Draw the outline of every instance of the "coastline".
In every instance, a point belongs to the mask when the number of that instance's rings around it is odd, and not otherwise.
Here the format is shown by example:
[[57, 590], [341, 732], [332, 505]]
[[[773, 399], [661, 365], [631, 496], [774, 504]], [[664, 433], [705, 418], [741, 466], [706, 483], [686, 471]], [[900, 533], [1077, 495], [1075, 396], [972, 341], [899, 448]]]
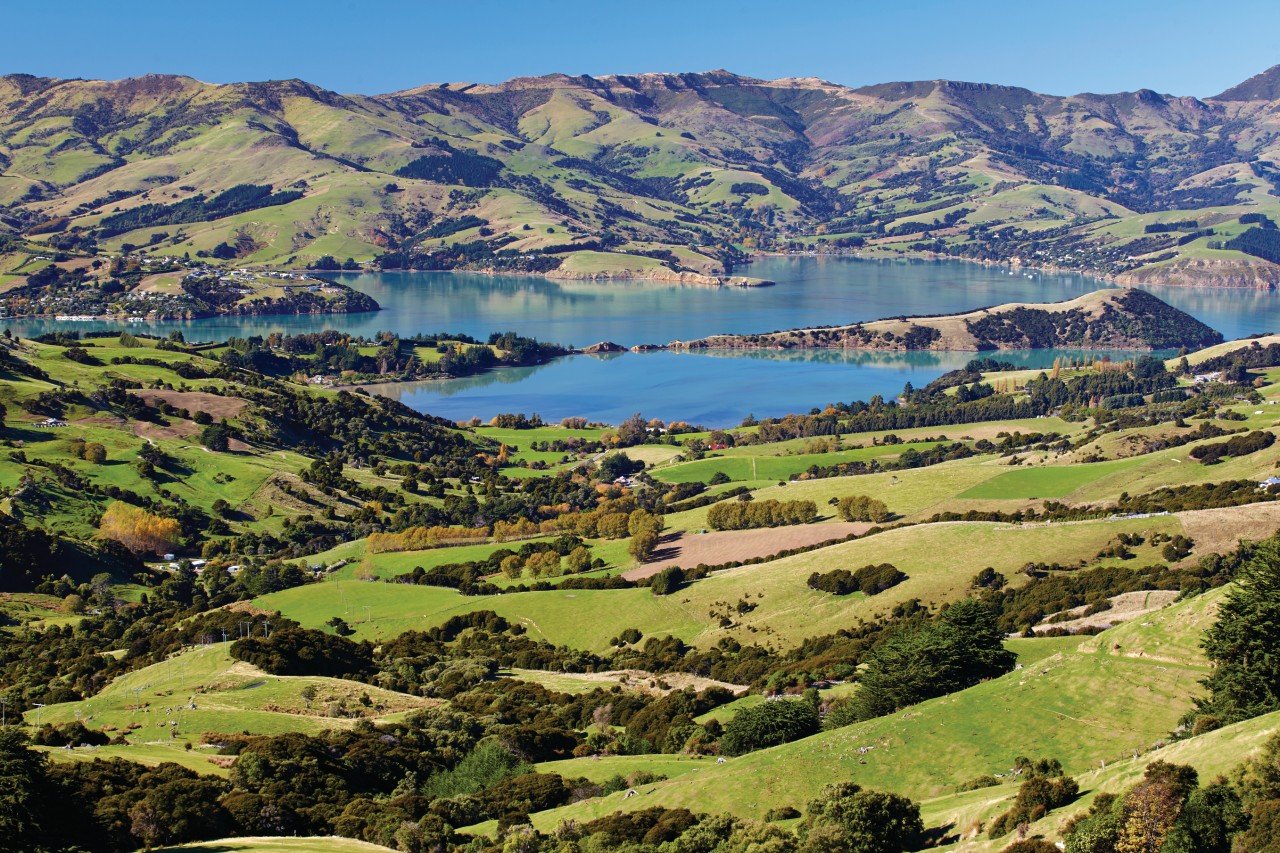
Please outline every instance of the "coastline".
[[[748, 256], [748, 264], [758, 258], [784, 258], [799, 257], [818, 258], [835, 257], [871, 261], [913, 261], [961, 262], [985, 267], [1059, 275], [1080, 275], [1121, 288], [1132, 288], [1146, 285], [1213, 289], [1252, 290], [1262, 292], [1275, 292], [1280, 289], [1280, 274], [1273, 281], [1262, 276], [1268, 265], [1264, 262], [1235, 259], [1218, 261], [1195, 259], [1176, 260], [1168, 267], [1141, 267], [1119, 274], [1048, 264], [988, 260], [920, 251], [898, 250], [891, 254], [869, 253], [862, 250], [807, 252], [757, 251]], [[1188, 276], [1187, 269], [1206, 269], [1210, 266], [1221, 268], [1222, 272]]]

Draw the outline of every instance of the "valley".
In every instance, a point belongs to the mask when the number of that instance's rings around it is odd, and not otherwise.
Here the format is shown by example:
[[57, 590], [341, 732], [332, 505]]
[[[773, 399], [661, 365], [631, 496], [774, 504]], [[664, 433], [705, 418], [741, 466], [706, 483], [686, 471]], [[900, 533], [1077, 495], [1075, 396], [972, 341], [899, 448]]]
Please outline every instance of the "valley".
[[1059, 853], [1261, 853], [1280, 849], [1280, 64], [1273, 66], [1274, 11], [1256, 3], [1218, 14], [1186, 4], [1036, 5], [704, 4], [361, 7], [320, 2], [221, 9], [14, 6], [0, 82], [0, 853]]

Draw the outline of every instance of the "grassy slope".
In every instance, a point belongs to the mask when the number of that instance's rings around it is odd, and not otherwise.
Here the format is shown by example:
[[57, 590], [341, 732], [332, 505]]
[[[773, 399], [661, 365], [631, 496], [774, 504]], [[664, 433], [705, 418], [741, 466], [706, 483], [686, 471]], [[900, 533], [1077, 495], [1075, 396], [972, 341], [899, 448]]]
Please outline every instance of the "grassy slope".
[[1120, 627], [1039, 660], [1005, 676], [889, 716], [822, 733], [800, 741], [682, 773], [678, 778], [640, 788], [642, 796], [626, 799], [614, 794], [535, 816], [536, 825], [551, 829], [562, 819], [586, 819], [612, 811], [667, 805], [760, 818], [767, 809], [783, 805], [801, 806], [829, 782], [851, 780], [868, 787], [896, 791], [927, 801], [925, 811], [933, 826], [966, 817], [976, 804], [1006, 799], [1012, 790], [989, 789], [955, 797], [950, 794], [958, 784], [977, 775], [1007, 771], [1016, 756], [1029, 753], [1058, 757], [1071, 774], [1084, 774], [1104, 761], [1109, 765], [1147, 751], [1169, 731], [1188, 707], [1207, 668], [1195, 641], [1210, 619], [1218, 592], [1177, 604], [1139, 623]]
[[[87, 726], [127, 735], [130, 746], [103, 748], [115, 754], [132, 755], [136, 750], [139, 761], [165, 757], [190, 743], [200, 745], [204, 732], [248, 732], [270, 734], [298, 731], [316, 733], [329, 728], [351, 728], [359, 718], [386, 719], [408, 710], [432, 706], [435, 702], [340, 679], [270, 675], [230, 657], [226, 645], [217, 643], [184, 652], [157, 664], [121, 676], [96, 695], [81, 701], [52, 705], [27, 712], [25, 721], [34, 725], [82, 720]], [[309, 685], [318, 695], [309, 703], [300, 694]], [[359, 699], [364, 695], [372, 701], [366, 708]], [[211, 773], [214, 767], [205, 761], [203, 771]], [[98, 754], [99, 750], [90, 749], [78, 753]]]
[[[332, 616], [343, 616], [362, 637], [390, 637], [406, 629], [431, 627], [458, 613], [489, 609], [528, 626], [535, 636], [576, 647], [601, 650], [625, 627], [639, 627], [648, 635], [670, 634], [701, 645], [710, 645], [727, 635], [783, 647], [884, 613], [908, 597], [936, 604], [962, 596], [974, 574], [991, 565], [1018, 582], [1018, 570], [1030, 559], [1067, 563], [1094, 555], [1121, 532], [1181, 532], [1175, 516], [1028, 527], [982, 523], [955, 523], [905, 528], [754, 566], [717, 573], [673, 595], [658, 598], [645, 589], [549, 591], [488, 596], [463, 596], [449, 589], [336, 579], [262, 596], [255, 606], [278, 611], [308, 626], [320, 627]], [[890, 561], [910, 576], [907, 581], [871, 599], [859, 593], [841, 597], [810, 590], [805, 582], [811, 572]], [[759, 606], [728, 628], [719, 628], [716, 612], [745, 597]], [[1156, 560], [1155, 551], [1146, 545], [1137, 550], [1147, 563]]]

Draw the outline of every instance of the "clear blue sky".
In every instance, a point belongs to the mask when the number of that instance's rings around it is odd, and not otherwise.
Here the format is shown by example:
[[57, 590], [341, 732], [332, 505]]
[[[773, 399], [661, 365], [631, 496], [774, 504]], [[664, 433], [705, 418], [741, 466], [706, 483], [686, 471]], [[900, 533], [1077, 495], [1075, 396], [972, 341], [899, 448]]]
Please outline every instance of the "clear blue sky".
[[1146, 87], [1173, 94], [1208, 96], [1280, 62], [1280, 3], [1239, 0], [1230, 3], [1136, 0], [900, 0], [825, 2], [806, 0], [678, 0], [571, 2], [564, 0], [470, 0], [409, 2], [246, 0], [66, 0], [27, 2], [4, 0], [0, 71], [65, 77], [116, 78], [152, 72], [182, 73], [213, 82], [299, 77], [341, 92], [385, 92], [429, 82], [468, 80], [486, 82], [556, 71], [593, 74], [726, 69], [759, 77], [815, 76], [852, 86], [896, 80], [945, 78], [1022, 85], [1045, 93], [1112, 92]]

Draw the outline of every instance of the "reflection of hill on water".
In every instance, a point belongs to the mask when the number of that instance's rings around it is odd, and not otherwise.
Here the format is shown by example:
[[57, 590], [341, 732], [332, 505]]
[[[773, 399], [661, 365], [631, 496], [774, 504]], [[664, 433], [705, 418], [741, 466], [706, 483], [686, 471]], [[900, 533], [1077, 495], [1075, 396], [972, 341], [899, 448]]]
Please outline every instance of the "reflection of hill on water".
[[444, 396], [452, 396], [468, 391], [496, 384], [513, 384], [521, 382], [548, 366], [550, 362], [543, 365], [495, 368], [476, 375], [451, 379], [434, 379], [400, 382], [370, 384], [359, 387], [372, 393], [402, 402], [406, 396], [411, 396], [421, 391], [428, 391]]

